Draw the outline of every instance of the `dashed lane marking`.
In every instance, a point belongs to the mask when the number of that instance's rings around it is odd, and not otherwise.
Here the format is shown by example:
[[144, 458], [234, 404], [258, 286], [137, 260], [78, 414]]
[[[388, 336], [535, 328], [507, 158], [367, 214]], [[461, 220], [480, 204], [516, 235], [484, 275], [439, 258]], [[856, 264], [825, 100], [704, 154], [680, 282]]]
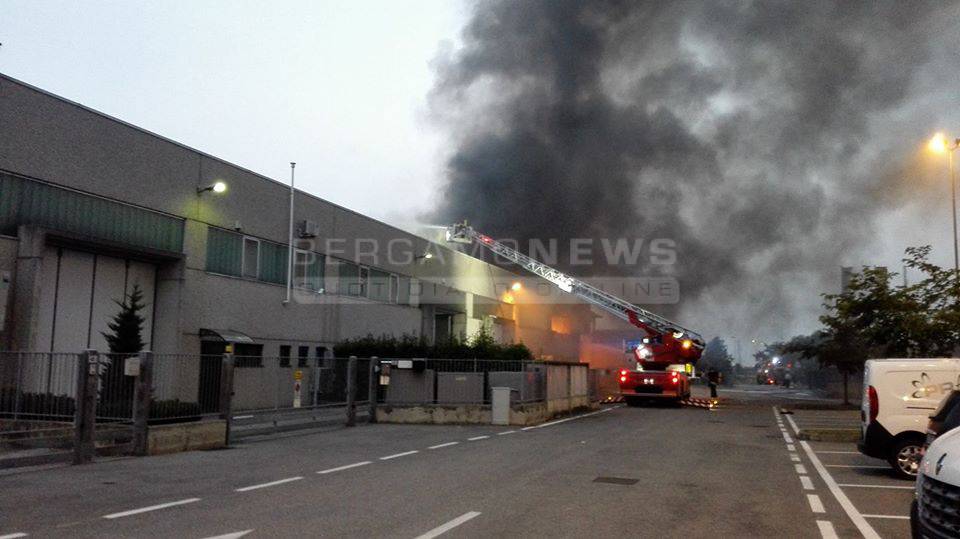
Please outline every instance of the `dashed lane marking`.
[[477, 436], [469, 438], [468, 437], [468, 441], [477, 441], [486, 439], [490, 438], [490, 436], [484, 435], [482, 436]]
[[417, 537], [416, 539], [432, 539], [449, 531], [480, 515], [480, 512], [472, 511], [460, 516]]
[[386, 456], [380, 458], [379, 460], [389, 460], [418, 453], [418, 450], [413, 450], [409, 451]]
[[795, 446], [794, 444], [787, 444], [787, 447], [788, 451], [792, 451], [790, 452], [796, 451]]
[[807, 471], [804, 465], [802, 464], [795, 464], [795, 472], [801, 475], [806, 475]]
[[831, 522], [823, 520], [816, 520], [820, 532], [823, 539], [838, 539], [838, 536]]
[[248, 530], [241, 531], [205, 538], [208, 539], [238, 539], [251, 533], [255, 530], [250, 529]]
[[8, 534], [2, 535], [0, 535], [0, 539], [15, 539], [25, 537], [27, 537], [28, 534], [21, 532], [17, 532]]
[[825, 513], [825, 509], [823, 504], [821, 500], [817, 494], [807, 494], [807, 498], [810, 505], [811, 509], [814, 513]]
[[304, 479], [302, 476], [296, 476], [270, 482], [243, 487], [235, 489], [236, 492], [245, 492], [279, 485], [297, 481]]
[[321, 474], [327, 474], [345, 470], [354, 468], [366, 465], [371, 464], [371, 461], [364, 461], [337, 467], [316, 472], [316, 473]]
[[182, 505], [193, 503], [200, 501], [200, 498], [189, 498], [181, 500], [150, 506], [130, 510], [106, 515], [101, 518], [110, 519], [114, 519], [162, 509]]
[[795, 454], [791, 454], [790, 456], [792, 461], [795, 462], [801, 462], [801, 460], [799, 456]]
[[453, 445], [457, 445], [461, 442], [454, 441], [452, 442], [443, 443], [428, 447], [430, 450], [453, 446]]
[[803, 475], [799, 477], [804, 490], [814, 490], [815, 488], [809, 476]]
[[518, 431], [515, 430], [508, 430], [510, 431], [506, 431], [497, 433], [498, 437], [499, 436], [512, 434]]

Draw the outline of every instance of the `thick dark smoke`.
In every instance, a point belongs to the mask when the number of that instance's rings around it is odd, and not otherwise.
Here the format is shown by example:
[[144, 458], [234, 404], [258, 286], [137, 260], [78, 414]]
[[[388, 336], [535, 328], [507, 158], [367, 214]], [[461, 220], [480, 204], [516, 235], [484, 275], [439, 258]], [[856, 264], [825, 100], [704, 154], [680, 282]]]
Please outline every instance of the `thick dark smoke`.
[[[957, 4], [941, 2], [848, 2], [596, 1], [528, 0], [478, 2], [463, 33], [463, 46], [438, 60], [438, 80], [430, 101], [435, 112], [455, 141], [439, 209], [430, 220], [445, 223], [465, 219], [492, 235], [520, 240], [558, 238], [562, 247], [569, 238], [669, 238], [677, 243], [678, 264], [666, 270], [650, 265], [569, 267], [581, 276], [674, 274], [681, 282], [681, 315], [715, 332], [763, 335], [762, 324], [778, 335], [812, 327], [820, 292], [833, 292], [841, 263], [864, 263], [850, 255], [869, 251], [877, 217], [902, 204], [903, 160], [929, 131], [931, 110], [946, 104], [917, 99], [918, 85], [944, 35], [956, 37]], [[960, 64], [946, 66], [957, 74]]]

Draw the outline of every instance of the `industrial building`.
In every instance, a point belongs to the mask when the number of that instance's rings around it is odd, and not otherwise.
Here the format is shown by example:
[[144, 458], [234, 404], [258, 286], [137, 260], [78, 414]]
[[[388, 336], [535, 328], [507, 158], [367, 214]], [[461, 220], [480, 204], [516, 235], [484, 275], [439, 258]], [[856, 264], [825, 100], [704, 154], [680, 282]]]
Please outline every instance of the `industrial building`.
[[294, 194], [295, 255], [292, 301], [287, 301], [289, 186], [0, 74], [0, 311], [0, 342], [5, 350], [63, 352], [108, 348], [102, 335], [124, 296], [138, 285], [146, 297], [144, 340], [155, 353], [217, 354], [232, 342], [237, 353], [255, 357], [291, 355], [302, 362], [329, 356], [336, 342], [366, 335], [414, 335], [434, 341], [453, 336], [467, 338], [485, 326], [500, 342], [524, 342], [537, 357], [578, 362], [595, 318], [584, 305], [527, 305], [521, 292], [509, 291], [518, 275], [298, 190]]

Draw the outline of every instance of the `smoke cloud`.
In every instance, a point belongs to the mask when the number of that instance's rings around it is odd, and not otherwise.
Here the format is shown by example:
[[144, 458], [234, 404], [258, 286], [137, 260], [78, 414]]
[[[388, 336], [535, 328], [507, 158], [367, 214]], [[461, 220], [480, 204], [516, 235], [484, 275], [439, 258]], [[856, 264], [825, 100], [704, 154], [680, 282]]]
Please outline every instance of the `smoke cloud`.
[[436, 63], [437, 81], [430, 99], [432, 113], [450, 132], [452, 146], [438, 208], [429, 218], [434, 222], [468, 221], [488, 234], [521, 242], [559, 238], [562, 255], [568, 238], [670, 238], [677, 243], [677, 263], [670, 268], [647, 263], [566, 268], [577, 276], [674, 275], [680, 282], [681, 302], [668, 313], [705, 332], [769, 338], [814, 329], [821, 292], [835, 292], [841, 264], [871, 263], [858, 255], [873, 249], [878, 219], [911, 201], [931, 200], [931, 183], [908, 183], [910, 155], [934, 127], [936, 111], [946, 106], [944, 90], [957, 87], [958, 55], [941, 53], [957, 44], [957, 2], [603, 1], [526, 0], [477, 2], [457, 49], [442, 52]]

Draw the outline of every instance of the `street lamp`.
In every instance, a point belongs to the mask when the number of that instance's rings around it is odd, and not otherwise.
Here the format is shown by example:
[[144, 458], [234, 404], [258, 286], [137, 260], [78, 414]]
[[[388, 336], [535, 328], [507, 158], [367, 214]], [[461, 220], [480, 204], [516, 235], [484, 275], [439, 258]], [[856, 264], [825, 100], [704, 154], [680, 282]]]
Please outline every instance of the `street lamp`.
[[956, 184], [954, 172], [953, 159], [953, 152], [957, 150], [960, 145], [960, 139], [954, 139], [951, 145], [944, 133], [937, 133], [931, 139], [928, 144], [928, 148], [935, 153], [948, 153], [948, 165], [951, 188], [952, 213], [953, 231], [953, 239], [955, 266], [955, 278], [960, 279], [960, 253], [958, 253], [957, 204]]

